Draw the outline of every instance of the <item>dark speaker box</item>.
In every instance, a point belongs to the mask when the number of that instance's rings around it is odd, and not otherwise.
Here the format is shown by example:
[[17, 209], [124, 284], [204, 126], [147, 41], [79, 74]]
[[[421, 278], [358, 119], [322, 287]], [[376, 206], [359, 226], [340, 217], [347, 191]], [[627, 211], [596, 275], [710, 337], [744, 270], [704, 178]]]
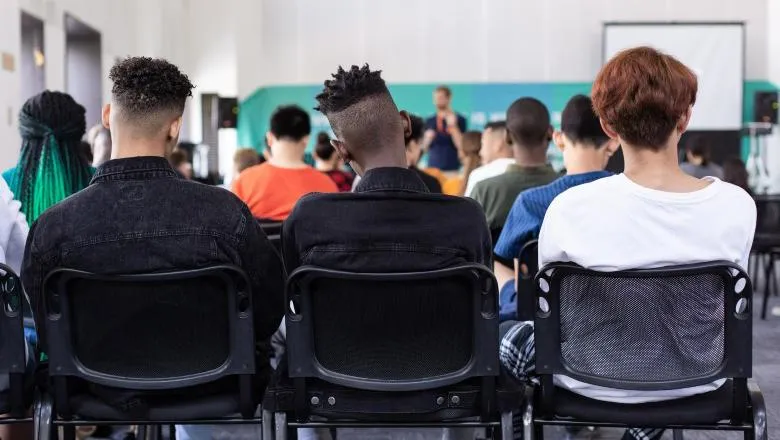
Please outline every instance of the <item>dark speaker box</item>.
[[235, 128], [237, 124], [237, 117], [239, 109], [237, 98], [228, 98], [220, 97], [218, 101], [219, 128]]
[[766, 122], [774, 124], [777, 124], [778, 120], [778, 91], [759, 91], [755, 93], [754, 108], [754, 122]]

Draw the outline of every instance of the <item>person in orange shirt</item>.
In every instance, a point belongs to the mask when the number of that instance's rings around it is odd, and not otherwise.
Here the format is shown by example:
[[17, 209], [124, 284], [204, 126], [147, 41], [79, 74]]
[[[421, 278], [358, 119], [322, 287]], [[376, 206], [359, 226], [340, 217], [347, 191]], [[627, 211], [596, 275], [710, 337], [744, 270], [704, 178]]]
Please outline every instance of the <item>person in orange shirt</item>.
[[247, 204], [255, 217], [267, 221], [281, 221], [285, 220], [298, 200], [304, 195], [314, 192], [328, 193], [338, 191], [336, 184], [326, 175], [304, 163], [304, 155], [311, 130], [310, 118], [304, 110], [297, 106], [283, 106], [276, 109], [271, 118], [271, 129], [266, 135], [271, 154], [268, 162], [247, 169], [234, 179], [231, 190]]

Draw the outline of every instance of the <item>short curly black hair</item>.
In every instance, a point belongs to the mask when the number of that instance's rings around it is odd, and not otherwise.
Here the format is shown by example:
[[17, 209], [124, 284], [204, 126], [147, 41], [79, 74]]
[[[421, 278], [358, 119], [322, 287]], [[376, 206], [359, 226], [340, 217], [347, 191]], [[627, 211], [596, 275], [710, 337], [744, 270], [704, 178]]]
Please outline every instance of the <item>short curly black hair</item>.
[[163, 59], [155, 59], [148, 57], [130, 57], [116, 63], [112, 68], [108, 77], [113, 81], [112, 94], [114, 102], [120, 106], [122, 111], [126, 116], [134, 119], [147, 118], [163, 111], [180, 114], [184, 111], [186, 99], [192, 95], [193, 86], [188, 77], [184, 74], [174, 65]]
[[315, 109], [326, 115], [341, 111], [372, 95], [389, 94], [385, 81], [381, 77], [381, 71], [371, 71], [368, 64], [364, 64], [361, 68], [353, 64], [349, 70], [345, 70], [340, 66], [335, 74], [331, 74], [333, 79], [324, 81], [324, 90], [316, 98], [318, 105]]

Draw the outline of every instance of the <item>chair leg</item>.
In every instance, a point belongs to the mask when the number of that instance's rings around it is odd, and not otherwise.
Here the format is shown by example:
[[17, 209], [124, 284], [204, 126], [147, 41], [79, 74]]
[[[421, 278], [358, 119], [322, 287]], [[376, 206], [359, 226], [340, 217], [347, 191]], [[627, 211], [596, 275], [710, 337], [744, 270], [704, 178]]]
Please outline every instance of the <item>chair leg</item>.
[[533, 405], [530, 398], [527, 403], [526, 403], [522, 419], [523, 429], [523, 440], [535, 440], [535, 430], [533, 416]]
[[63, 435], [64, 440], [76, 440], [76, 426], [72, 425], [66, 425], [62, 427]]
[[38, 399], [36, 400], [34, 414], [34, 440], [52, 440], [57, 432], [52, 426], [52, 401], [50, 396], [43, 395]]
[[501, 434], [500, 438], [503, 440], [512, 440], [514, 432], [513, 418], [513, 414], [510, 410], [509, 412], [501, 412]]
[[770, 276], [772, 276], [772, 264], [771, 257], [767, 257], [765, 262], [764, 271], [764, 286], [762, 309], [761, 315], [761, 319], [764, 320], [767, 318], [767, 313], [768, 305], [770, 294], [770, 288], [771, 284], [770, 280]]
[[338, 436], [338, 429], [336, 428], [330, 428], [329, 430], [331, 438], [331, 440], [337, 440]]
[[148, 440], [148, 427], [145, 425], [138, 425], [137, 430], [137, 440]]
[[752, 419], [753, 431], [747, 432], [745, 434], [745, 439], [754, 440], [768, 440], [767, 425], [767, 417], [766, 408], [763, 395], [760, 390], [757, 383], [752, 379], [748, 381], [748, 390], [750, 402], [750, 406], [752, 410]]
[[169, 440], [176, 440], [176, 426], [174, 425], [170, 425], [168, 426], [169, 432]]
[[274, 419], [274, 415], [269, 411], [263, 408], [262, 413], [262, 440], [274, 440], [274, 425], [273, 427]]
[[679, 429], [674, 429], [673, 432], [673, 440], [683, 440], [684, 438], [683, 434], [683, 430]]
[[287, 434], [288, 430], [287, 421], [287, 414], [283, 412], [275, 413], [275, 440], [287, 440]]

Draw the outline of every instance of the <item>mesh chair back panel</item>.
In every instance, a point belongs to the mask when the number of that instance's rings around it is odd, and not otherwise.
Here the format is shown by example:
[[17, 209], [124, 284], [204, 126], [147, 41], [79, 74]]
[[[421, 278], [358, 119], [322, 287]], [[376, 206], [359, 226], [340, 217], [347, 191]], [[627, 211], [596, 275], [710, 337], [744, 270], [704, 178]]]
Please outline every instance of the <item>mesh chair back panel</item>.
[[724, 361], [725, 343], [724, 281], [719, 275], [704, 274], [657, 278], [627, 278], [574, 274], [567, 274], [561, 281], [560, 293], [561, 353], [564, 365], [578, 373], [616, 380], [647, 382], [690, 379], [714, 373]]
[[216, 277], [203, 277], [195, 279], [148, 283], [139, 282], [131, 283], [77, 279], [71, 280], [68, 287], [70, 302], [73, 348], [76, 356], [85, 367], [98, 372], [123, 377], [152, 379], [187, 375], [214, 370], [228, 359], [230, 347], [228, 312], [228, 299], [222, 282]]
[[431, 378], [457, 371], [468, 365], [473, 351], [473, 298], [468, 281], [455, 279], [418, 281], [413, 286], [408, 283], [323, 279], [315, 282], [312, 287], [312, 302], [315, 354], [320, 364], [330, 371], [355, 377], [386, 380], [409, 380]]

